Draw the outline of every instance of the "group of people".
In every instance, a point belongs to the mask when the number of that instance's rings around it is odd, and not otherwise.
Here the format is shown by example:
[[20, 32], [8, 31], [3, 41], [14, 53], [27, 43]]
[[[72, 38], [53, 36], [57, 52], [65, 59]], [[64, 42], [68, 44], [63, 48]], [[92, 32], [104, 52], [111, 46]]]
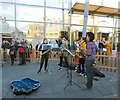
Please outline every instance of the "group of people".
[[[86, 86], [89, 90], [93, 85], [93, 65], [95, 61], [95, 57], [96, 53], [98, 50], [97, 46], [93, 40], [94, 40], [94, 34], [91, 32], [87, 32], [86, 36], [80, 44], [81, 45], [77, 45], [77, 48], [76, 53], [78, 54], [79, 60], [79, 66], [80, 72], [83, 76], [84, 74], [84, 65], [86, 61], [86, 71], [87, 81]], [[68, 60], [68, 54], [67, 49], [71, 49], [69, 47], [68, 41], [64, 38], [62, 38], [61, 44], [57, 44], [59, 45], [60, 53], [60, 63], [58, 65], [60, 66], [59, 71], [62, 68], [63, 64], [63, 58], [65, 62], [67, 67], [69, 67]], [[48, 71], [47, 69], [47, 65], [50, 52], [51, 54], [50, 50], [41, 50], [42, 52], [41, 57], [42, 55], [41, 60], [40, 67], [38, 71], [38, 73], [42, 71], [41, 70], [43, 66], [44, 61], [45, 61], [45, 65], [44, 70], [47, 71]], [[48, 44], [48, 40], [45, 38], [43, 41], [43, 42], [40, 47], [41, 48], [43, 44]], [[82, 70], [81, 70], [80, 66], [81, 67], [82, 64]]]
[[[26, 58], [25, 60], [26, 56], [26, 53], [28, 53], [28, 50], [32, 49], [32, 45], [30, 44], [28, 44], [27, 40], [21, 39], [23, 40], [18, 40], [17, 38], [13, 38], [11, 42], [9, 42], [4, 40], [1, 47], [4, 51], [7, 51], [10, 56], [11, 60], [11, 65], [14, 65], [14, 62], [17, 55], [17, 51], [19, 54], [19, 65], [27, 64], [26, 63]], [[5, 56], [5, 53], [4, 54]]]

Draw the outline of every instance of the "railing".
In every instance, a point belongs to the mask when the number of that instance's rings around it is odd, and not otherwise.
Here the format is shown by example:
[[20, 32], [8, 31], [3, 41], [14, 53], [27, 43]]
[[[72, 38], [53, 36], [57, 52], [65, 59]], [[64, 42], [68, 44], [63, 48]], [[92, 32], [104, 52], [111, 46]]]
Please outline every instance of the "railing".
[[[114, 57], [111, 55], [105, 55], [107, 54], [100, 52], [102, 53], [97, 53], [96, 56], [96, 60], [95, 67], [100, 69], [101, 70], [116, 72], [118, 68], [118, 58], [120, 55], [120, 53], [118, 53], [116, 57]], [[36, 49], [34, 49], [30, 50], [27, 54], [26, 52], [26, 60], [30, 62], [33, 62], [40, 61], [41, 58], [40, 53], [41, 52], [34, 50]], [[59, 61], [59, 51], [54, 51], [50, 54], [49, 59], [49, 61]], [[4, 50], [2, 56], [3, 54], [3, 60], [10, 60], [10, 56], [7, 54], [7, 50]], [[73, 63], [77, 65], [78, 63], [78, 57], [75, 56], [73, 59]], [[19, 53], [17, 53], [16, 60], [19, 60]], [[70, 63], [71, 59], [69, 55], [68, 59], [69, 58], [68, 60]], [[70, 51], [74, 54], [75, 54], [75, 51]]]
[[106, 53], [99, 52], [101, 53], [97, 53], [96, 58], [96, 62], [95, 66], [96, 68], [100, 68], [102, 70], [114, 72], [116, 72], [118, 68], [118, 59], [120, 55], [120, 53], [116, 53], [118, 54], [115, 56], [110, 55], [106, 55]]

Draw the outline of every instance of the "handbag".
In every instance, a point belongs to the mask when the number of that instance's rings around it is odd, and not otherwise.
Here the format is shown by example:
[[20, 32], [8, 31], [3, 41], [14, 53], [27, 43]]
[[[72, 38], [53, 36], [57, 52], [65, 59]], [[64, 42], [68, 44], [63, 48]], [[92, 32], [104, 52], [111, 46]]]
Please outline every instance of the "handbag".
[[10, 53], [10, 55], [14, 55], [14, 51], [10, 51], [9, 55]]

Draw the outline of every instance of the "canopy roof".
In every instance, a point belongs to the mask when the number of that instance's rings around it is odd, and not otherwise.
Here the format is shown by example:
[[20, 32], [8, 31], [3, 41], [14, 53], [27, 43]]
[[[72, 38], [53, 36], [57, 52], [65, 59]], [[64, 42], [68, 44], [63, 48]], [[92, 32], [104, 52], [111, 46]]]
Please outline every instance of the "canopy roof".
[[[90, 3], [89, 8], [89, 15], [99, 16], [106, 17], [118, 17], [116, 18], [120, 17], [120, 9], [107, 7], [104, 6], [92, 5]], [[72, 14], [84, 14], [84, 10], [85, 4], [81, 3], [75, 3], [72, 8]]]

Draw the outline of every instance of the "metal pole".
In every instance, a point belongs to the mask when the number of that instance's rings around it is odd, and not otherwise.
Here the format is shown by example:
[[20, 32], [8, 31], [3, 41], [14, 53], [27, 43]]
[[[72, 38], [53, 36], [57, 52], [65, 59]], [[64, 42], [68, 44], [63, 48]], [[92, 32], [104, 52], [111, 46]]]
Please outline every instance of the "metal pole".
[[84, 10], [85, 8], [84, 13], [84, 21], [82, 33], [82, 37], [86, 37], [86, 33], [87, 25], [88, 17], [89, 5], [89, 0], [87, 0], [85, 1], [85, 5]]
[[[112, 35], [113, 33], [112, 38], [112, 49], [113, 51], [114, 43], [114, 27], [112, 30]], [[113, 28], [114, 26], [114, 17], [113, 19]]]
[[64, 0], [62, 0], [62, 30], [65, 31], [64, 28]]
[[72, 43], [72, 28], [71, 30], [72, 26], [71, 24], [72, 18], [72, 8], [71, 10], [72, 6], [72, 0], [70, 0], [70, 24], [69, 22], [70, 26], [70, 30], [69, 28], [70, 36], [69, 35], [70, 39], [70, 47]]
[[16, 19], [16, 0], [14, 0], [14, 10], [15, 22], [15, 37], [18, 38], [17, 26]]
[[44, 35], [44, 38], [46, 38], [46, 0], [44, 0], [44, 33], [43, 31]]

